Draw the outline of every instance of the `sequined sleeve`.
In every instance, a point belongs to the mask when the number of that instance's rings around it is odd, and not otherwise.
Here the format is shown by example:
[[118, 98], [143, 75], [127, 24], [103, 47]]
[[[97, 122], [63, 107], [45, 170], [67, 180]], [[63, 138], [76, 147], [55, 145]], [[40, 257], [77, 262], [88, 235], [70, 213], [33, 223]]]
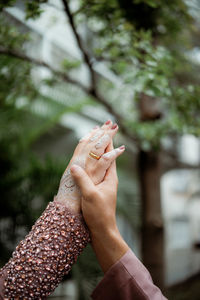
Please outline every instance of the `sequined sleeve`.
[[50, 202], [43, 214], [36, 222], [29, 234], [25, 238], [17, 247], [8, 263], [1, 269], [0, 278], [0, 291], [1, 299], [44, 299], [51, 294], [61, 281], [64, 275], [68, 273], [82, 251], [89, 241], [89, 234], [81, 214], [74, 215], [68, 211], [64, 205], [54, 201]]

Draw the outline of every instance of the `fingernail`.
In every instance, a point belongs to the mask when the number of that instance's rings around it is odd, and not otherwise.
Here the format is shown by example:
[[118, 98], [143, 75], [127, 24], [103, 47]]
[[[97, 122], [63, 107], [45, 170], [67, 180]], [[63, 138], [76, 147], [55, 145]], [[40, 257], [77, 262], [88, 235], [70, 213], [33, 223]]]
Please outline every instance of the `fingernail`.
[[111, 122], [111, 120], [107, 120], [105, 123], [105, 125], [109, 125]]
[[119, 147], [120, 150], [124, 150], [125, 149], [125, 145], [123, 145]]
[[116, 129], [118, 125], [116, 123], [110, 128], [112, 129]]
[[93, 129], [97, 129], [100, 128], [97, 124], [94, 128], [93, 126]]

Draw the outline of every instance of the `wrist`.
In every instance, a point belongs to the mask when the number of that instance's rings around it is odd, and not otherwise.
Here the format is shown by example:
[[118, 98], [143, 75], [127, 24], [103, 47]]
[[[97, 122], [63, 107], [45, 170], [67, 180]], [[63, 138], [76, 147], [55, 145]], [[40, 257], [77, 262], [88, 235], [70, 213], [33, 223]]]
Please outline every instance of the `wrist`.
[[102, 226], [97, 228], [96, 226], [94, 229], [90, 230], [92, 236], [94, 240], [104, 240], [106, 238], [107, 240], [111, 240], [117, 237], [119, 237], [120, 234], [118, 228], [116, 224], [112, 225], [114, 226], [108, 226], [104, 227]]
[[59, 195], [58, 195], [54, 197], [54, 202], [57, 202], [61, 204], [67, 208], [70, 212], [76, 214], [80, 213], [81, 209], [81, 198], [80, 196], [74, 197], [73, 198], [73, 199], [68, 196], [64, 197], [59, 197]]
[[118, 226], [117, 228], [116, 218], [114, 214], [108, 214], [104, 215], [101, 213], [98, 217], [97, 214], [95, 211], [90, 212], [90, 214], [87, 214], [87, 208], [86, 208], [82, 206], [83, 214], [84, 217], [91, 234], [94, 238], [102, 240], [105, 236], [106, 237], [108, 238], [115, 234], [116, 236], [118, 232], [119, 234]]
[[114, 228], [110, 228], [105, 231], [101, 233], [91, 233], [91, 238], [92, 246], [95, 252], [100, 265], [104, 273], [115, 263], [127, 252], [129, 248], [125, 241], [123, 239], [117, 227], [117, 226]]

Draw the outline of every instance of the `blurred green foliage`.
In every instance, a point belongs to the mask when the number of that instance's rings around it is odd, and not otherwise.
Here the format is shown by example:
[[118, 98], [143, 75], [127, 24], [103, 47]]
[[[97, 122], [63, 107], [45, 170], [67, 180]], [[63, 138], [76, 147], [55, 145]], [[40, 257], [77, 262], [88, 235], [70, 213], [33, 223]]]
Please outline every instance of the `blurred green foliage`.
[[[43, 162], [36, 157], [31, 150], [32, 144], [30, 140], [36, 127], [40, 133], [45, 122], [38, 117], [30, 113], [29, 107], [34, 98], [38, 96], [38, 92], [31, 79], [31, 66], [16, 59], [11, 59], [5, 56], [1, 56], [0, 63], [0, 155], [0, 193], [1, 197], [0, 206], [1, 228], [1, 237], [0, 241], [1, 249], [1, 263], [5, 263], [9, 257], [16, 242], [23, 238], [24, 231], [20, 235], [19, 228], [26, 228], [28, 231], [47, 203], [52, 200], [53, 195], [56, 191], [61, 173], [62, 175], [63, 165], [48, 158]], [[8, 40], [5, 36], [5, 23], [4, 26], [0, 26], [0, 34], [1, 42], [4, 38], [10, 47], [19, 46], [24, 42], [23, 38], [12, 26], [7, 33]], [[24, 97], [27, 101], [23, 108], [17, 107], [16, 100]], [[34, 198], [40, 199], [38, 204], [35, 206]], [[9, 42], [10, 36], [14, 36], [15, 41]]]
[[[115, 0], [107, 2], [105, 1], [86, 1], [82, 0], [80, 11], [84, 14], [83, 18], [91, 30], [94, 34], [91, 47], [96, 58], [105, 62], [114, 73], [121, 78], [126, 86], [130, 86], [135, 91], [132, 108], [133, 114], [129, 116], [126, 112], [123, 116], [127, 125], [139, 140], [146, 151], [152, 147], [159, 147], [161, 138], [169, 137], [178, 134], [190, 133], [199, 136], [199, 128], [200, 124], [197, 116], [199, 112], [199, 71], [197, 66], [191, 60], [187, 51], [191, 50], [195, 46], [193, 36], [198, 29], [198, 23], [193, 18], [188, 7], [184, 1], [125, 1]], [[155, 122], [142, 122], [134, 112], [138, 110], [138, 104], [141, 92], [158, 100], [163, 117]]]
[[[1, 224], [0, 233], [1, 256], [0, 260], [2, 265], [7, 261], [17, 242], [23, 238], [25, 233], [29, 230], [46, 206], [48, 202], [52, 200], [57, 190], [60, 178], [66, 165], [66, 160], [57, 158], [56, 160], [49, 156], [42, 160], [35, 150], [33, 153], [34, 144], [50, 129], [56, 125], [61, 116], [65, 113], [80, 109], [78, 105], [73, 108], [67, 108], [57, 104], [47, 97], [40, 94], [38, 87], [32, 79], [32, 66], [28, 63], [21, 60], [1, 55], [0, 60], [0, 165], [0, 193], [1, 197], [0, 206], [0, 212]], [[28, 39], [27, 34], [23, 34], [3, 17], [0, 18], [0, 40], [2, 44], [10, 49], [23, 49], [24, 46]], [[40, 116], [35, 113], [32, 107], [38, 99], [44, 104], [51, 107], [53, 113], [45, 117]]]

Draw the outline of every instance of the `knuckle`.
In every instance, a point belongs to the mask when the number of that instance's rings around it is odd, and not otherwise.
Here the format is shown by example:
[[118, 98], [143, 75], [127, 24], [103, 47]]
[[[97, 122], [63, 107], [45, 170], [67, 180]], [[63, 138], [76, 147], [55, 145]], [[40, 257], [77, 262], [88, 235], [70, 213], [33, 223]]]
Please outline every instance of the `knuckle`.
[[102, 161], [103, 163], [103, 161], [108, 162], [110, 161], [110, 157], [108, 155], [104, 155], [101, 157]]
[[79, 140], [79, 144], [82, 143], [83, 143], [84, 139], [82, 138], [80, 139]]
[[87, 134], [80, 139], [79, 142], [80, 143], [85, 142], [86, 144], [89, 140], [91, 134], [89, 133]]
[[89, 141], [89, 137], [85, 137], [81, 138], [79, 142], [83, 143], [83, 142], [87, 143]]
[[86, 140], [84, 139], [80, 139], [78, 145], [79, 146], [84, 144], [85, 142], [86, 144]]

